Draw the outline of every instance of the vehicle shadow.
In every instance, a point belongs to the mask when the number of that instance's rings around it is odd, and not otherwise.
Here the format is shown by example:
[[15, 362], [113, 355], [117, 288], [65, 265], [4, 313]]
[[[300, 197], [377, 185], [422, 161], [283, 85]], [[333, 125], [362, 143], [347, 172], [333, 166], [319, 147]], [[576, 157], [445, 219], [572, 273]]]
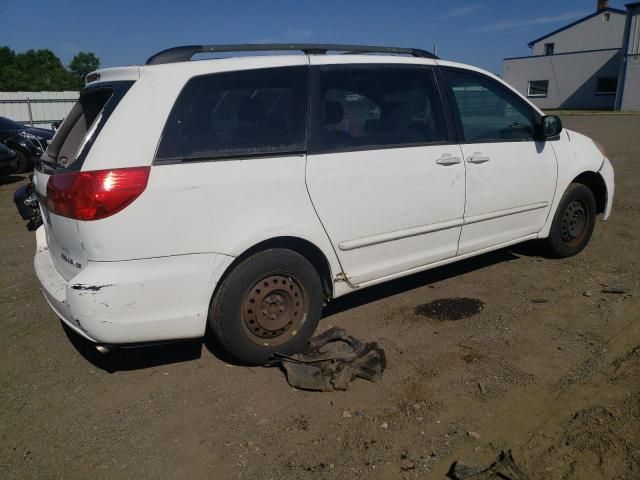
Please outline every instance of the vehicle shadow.
[[121, 371], [130, 371], [195, 360], [201, 357], [203, 341], [199, 339], [144, 346], [129, 347], [117, 349], [107, 353], [100, 353], [93, 343], [80, 336], [61, 322], [66, 335], [76, 351], [95, 367], [110, 373]]
[[[121, 371], [132, 371], [170, 364], [196, 360], [201, 358], [203, 347], [222, 362], [242, 366], [225, 353], [217, 344], [208, 327], [204, 339], [199, 339], [146, 346], [121, 348], [105, 354], [98, 352], [94, 344], [74, 332], [61, 322], [70, 342], [83, 357], [94, 366], [110, 373]], [[335, 300], [323, 309], [322, 319], [327, 317], [356, 308], [365, 304], [386, 298], [418, 288], [500, 263], [516, 260], [521, 256], [540, 256], [539, 246], [532, 244], [523, 244], [512, 248], [499, 250], [444, 266], [422, 272], [357, 291]]]
[[[323, 313], [324, 318], [379, 300], [455, 277], [499, 263], [516, 260], [520, 257], [511, 249], [502, 249], [482, 255], [432, 269], [414, 274], [357, 291], [336, 299], [324, 308]], [[529, 256], [530, 254], [522, 253], [522, 255]], [[530, 250], [533, 255], [534, 250]]]
[[0, 186], [7, 185], [23, 181], [27, 178], [25, 177], [24, 177], [16, 175], [9, 175], [7, 176], [0, 176]]

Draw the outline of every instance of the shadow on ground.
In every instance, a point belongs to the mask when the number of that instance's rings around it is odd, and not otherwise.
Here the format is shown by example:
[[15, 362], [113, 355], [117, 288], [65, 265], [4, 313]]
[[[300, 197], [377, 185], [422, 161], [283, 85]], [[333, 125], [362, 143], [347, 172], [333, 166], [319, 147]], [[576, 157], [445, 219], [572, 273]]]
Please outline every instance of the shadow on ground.
[[[440, 267], [418, 273], [364, 289], [336, 299], [329, 304], [323, 311], [323, 318], [358, 307], [362, 305], [383, 299], [415, 289], [419, 288], [496, 264], [519, 259], [513, 250], [503, 249]], [[532, 249], [530, 254], [523, 251], [519, 254], [527, 256], [534, 254]], [[540, 254], [536, 251], [535, 255]]]
[[111, 373], [119, 371], [128, 371], [144, 369], [158, 366], [195, 360], [200, 358], [203, 344], [202, 339], [184, 341], [144, 346], [117, 349], [107, 353], [101, 353], [96, 349], [95, 344], [85, 339], [70, 329], [66, 325], [62, 324], [65, 332], [75, 349], [89, 362], [96, 367]]
[[20, 176], [16, 175], [11, 175], [7, 176], [0, 176], [0, 186], [5, 185], [7, 185], [19, 182], [25, 180], [25, 177]]
[[[227, 355], [216, 343], [208, 329], [204, 339], [199, 339], [146, 346], [127, 347], [115, 350], [105, 354], [98, 352], [93, 343], [81, 337], [63, 324], [66, 333], [72, 344], [81, 355], [94, 366], [110, 373], [143, 369], [164, 365], [195, 360], [201, 357], [203, 344], [207, 351], [226, 363], [240, 365]], [[514, 248], [500, 250], [444, 266], [422, 272], [357, 291], [335, 300], [323, 309], [322, 319], [360, 306], [474, 271], [499, 263], [516, 260], [521, 256], [534, 256], [541, 255], [538, 246], [527, 242]]]

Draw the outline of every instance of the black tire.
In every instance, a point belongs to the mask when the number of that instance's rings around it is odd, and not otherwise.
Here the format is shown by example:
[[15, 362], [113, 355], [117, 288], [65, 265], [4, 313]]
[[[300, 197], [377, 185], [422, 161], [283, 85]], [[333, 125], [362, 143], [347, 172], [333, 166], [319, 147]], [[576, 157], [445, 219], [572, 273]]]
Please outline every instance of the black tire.
[[588, 243], [592, 235], [597, 214], [596, 202], [593, 192], [583, 184], [573, 183], [568, 187], [561, 200], [556, 211], [547, 241], [548, 250], [551, 255], [560, 258], [574, 256], [583, 250]]
[[28, 153], [20, 149], [15, 149], [17, 157], [16, 168], [16, 173], [25, 173], [33, 171], [33, 163]]
[[311, 263], [298, 253], [284, 249], [269, 249], [252, 255], [236, 266], [223, 280], [212, 300], [209, 313], [209, 323], [213, 334], [219, 345], [236, 360], [249, 365], [262, 365], [269, 361], [274, 353], [291, 355], [300, 350], [313, 334], [321, 316], [323, 301], [323, 291], [320, 277]]

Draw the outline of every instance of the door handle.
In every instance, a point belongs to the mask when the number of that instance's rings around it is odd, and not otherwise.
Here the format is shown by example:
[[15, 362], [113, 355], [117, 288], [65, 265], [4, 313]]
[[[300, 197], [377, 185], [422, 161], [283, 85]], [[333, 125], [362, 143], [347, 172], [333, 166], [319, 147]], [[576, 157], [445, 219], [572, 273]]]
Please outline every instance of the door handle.
[[475, 163], [477, 164], [486, 162], [490, 160], [490, 156], [486, 156], [479, 152], [475, 152], [474, 154], [470, 156], [466, 159], [468, 163]]
[[444, 153], [440, 158], [436, 160], [436, 163], [440, 165], [446, 165], [444, 166], [451, 165], [461, 163], [461, 158], [447, 153]]

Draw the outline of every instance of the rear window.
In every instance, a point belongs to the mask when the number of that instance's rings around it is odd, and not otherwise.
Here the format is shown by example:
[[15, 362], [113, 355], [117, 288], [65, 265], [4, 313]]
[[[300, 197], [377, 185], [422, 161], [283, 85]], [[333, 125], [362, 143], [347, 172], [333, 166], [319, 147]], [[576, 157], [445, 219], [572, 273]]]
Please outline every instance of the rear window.
[[79, 170], [91, 146], [108, 118], [133, 82], [114, 82], [114, 84], [93, 86], [82, 91], [79, 99], [59, 128], [47, 150], [47, 155], [59, 165], [70, 170]]
[[214, 74], [196, 77], [189, 80], [180, 94], [168, 118], [156, 156], [156, 163], [169, 163], [187, 160], [199, 160], [229, 157], [300, 152], [305, 150], [306, 132], [308, 67], [284, 67]]

